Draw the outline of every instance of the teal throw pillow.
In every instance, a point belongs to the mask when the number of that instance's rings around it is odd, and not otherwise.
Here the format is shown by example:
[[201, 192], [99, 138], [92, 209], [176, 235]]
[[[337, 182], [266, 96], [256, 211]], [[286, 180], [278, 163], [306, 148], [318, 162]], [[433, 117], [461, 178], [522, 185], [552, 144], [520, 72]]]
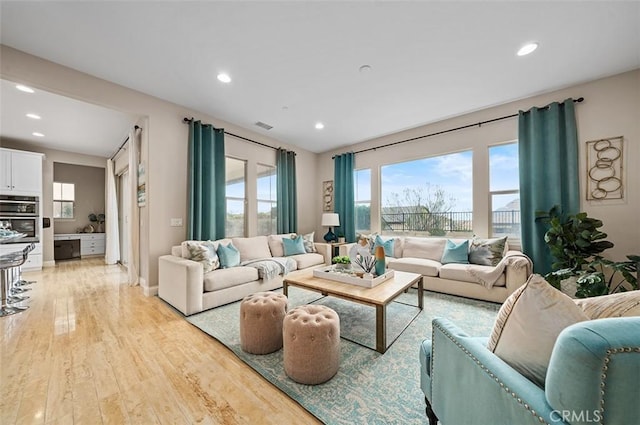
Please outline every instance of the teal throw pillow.
[[237, 248], [230, 242], [229, 245], [225, 246], [221, 244], [218, 246], [217, 253], [220, 260], [221, 268], [229, 268], [237, 266], [240, 264], [240, 254]]
[[283, 238], [284, 255], [287, 256], [302, 254], [306, 254], [303, 237], [300, 235], [294, 238]]
[[495, 266], [503, 259], [507, 239], [507, 235], [506, 237], [491, 239], [483, 239], [474, 237], [470, 244], [469, 255], [469, 263], [474, 264], [491, 266]]
[[441, 261], [442, 264], [456, 263], [461, 264], [469, 264], [468, 252], [469, 246], [469, 241], [467, 240], [461, 242], [457, 244], [451, 240], [447, 240], [444, 252]]
[[385, 241], [378, 235], [376, 235], [375, 240], [374, 247], [374, 251], [377, 246], [382, 246], [386, 257], [394, 257], [394, 239], [390, 239]]

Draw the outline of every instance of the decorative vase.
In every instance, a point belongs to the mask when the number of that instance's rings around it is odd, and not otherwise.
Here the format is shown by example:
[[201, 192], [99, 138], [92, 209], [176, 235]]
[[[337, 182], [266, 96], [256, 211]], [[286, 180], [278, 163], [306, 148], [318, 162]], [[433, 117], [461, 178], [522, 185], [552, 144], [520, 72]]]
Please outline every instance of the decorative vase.
[[375, 250], [375, 257], [376, 261], [375, 266], [375, 273], [378, 277], [384, 274], [386, 270], [385, 257], [384, 248], [381, 246], [377, 246]]

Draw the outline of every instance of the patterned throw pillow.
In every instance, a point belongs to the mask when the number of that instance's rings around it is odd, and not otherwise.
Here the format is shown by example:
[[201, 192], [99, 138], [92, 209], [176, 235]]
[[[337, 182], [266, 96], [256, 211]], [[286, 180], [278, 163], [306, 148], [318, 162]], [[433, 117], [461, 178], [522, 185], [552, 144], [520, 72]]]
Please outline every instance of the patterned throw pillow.
[[308, 234], [303, 235], [302, 234], [305, 251], [308, 253], [313, 253], [317, 252], [314, 241], [314, 233], [316, 232], [312, 232]]
[[491, 239], [483, 239], [475, 237], [471, 240], [469, 251], [469, 263], [480, 265], [495, 266], [503, 259], [507, 237]]
[[230, 242], [227, 246], [220, 244], [217, 251], [220, 261], [222, 268], [229, 268], [238, 266], [240, 263], [240, 253], [236, 247]]
[[204, 273], [214, 270], [220, 267], [220, 263], [218, 255], [217, 255], [214, 243], [210, 241], [186, 241], [185, 243], [188, 253], [188, 259], [202, 263]]

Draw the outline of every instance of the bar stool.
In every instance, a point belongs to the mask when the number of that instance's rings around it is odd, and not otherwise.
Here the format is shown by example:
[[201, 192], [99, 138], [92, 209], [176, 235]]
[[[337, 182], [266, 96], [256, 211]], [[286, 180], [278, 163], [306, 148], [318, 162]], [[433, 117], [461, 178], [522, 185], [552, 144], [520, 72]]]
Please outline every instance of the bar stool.
[[0, 317], [11, 315], [26, 310], [29, 306], [21, 306], [16, 305], [29, 297], [13, 295], [13, 285], [20, 274], [20, 267], [26, 260], [29, 253], [34, 249], [35, 245], [30, 243], [24, 250], [11, 253], [0, 256]]

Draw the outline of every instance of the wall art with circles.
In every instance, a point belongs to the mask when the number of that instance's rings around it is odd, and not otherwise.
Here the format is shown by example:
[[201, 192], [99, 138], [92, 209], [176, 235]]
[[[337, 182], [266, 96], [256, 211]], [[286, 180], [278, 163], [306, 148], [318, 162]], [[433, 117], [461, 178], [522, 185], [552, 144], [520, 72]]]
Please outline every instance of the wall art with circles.
[[587, 175], [586, 194], [586, 200], [599, 200], [620, 199], [624, 199], [624, 159], [623, 155], [624, 147], [624, 140], [623, 136], [613, 137], [590, 141], [586, 142], [587, 165], [586, 170]]

